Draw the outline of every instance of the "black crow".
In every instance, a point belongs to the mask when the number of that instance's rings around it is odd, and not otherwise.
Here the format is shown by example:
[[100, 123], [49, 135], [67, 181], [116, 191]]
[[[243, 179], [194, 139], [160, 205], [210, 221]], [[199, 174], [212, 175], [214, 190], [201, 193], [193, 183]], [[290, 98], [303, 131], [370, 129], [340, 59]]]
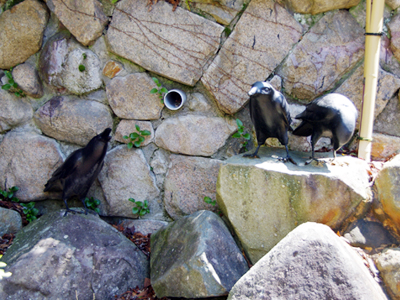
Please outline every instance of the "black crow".
[[258, 146], [253, 154], [245, 154], [246, 157], [258, 157], [257, 154], [261, 145], [265, 143], [268, 138], [278, 138], [279, 142], [286, 147], [287, 157], [279, 158], [285, 162], [290, 161], [295, 164], [296, 164], [290, 156], [288, 149], [288, 130], [293, 131], [290, 125], [292, 122], [287, 102], [283, 94], [273, 88], [272, 85], [267, 82], [255, 82], [248, 93], [250, 97], [250, 113], [251, 119], [255, 128]]
[[333, 151], [334, 159], [336, 159], [336, 151], [350, 140], [354, 132], [358, 113], [356, 108], [350, 99], [340, 94], [336, 93], [331, 93], [314, 100], [307, 105], [305, 110], [294, 118], [302, 120], [301, 124], [293, 131], [293, 135], [304, 136], [311, 136], [312, 154], [311, 160], [306, 162], [307, 165], [312, 161], [317, 160], [314, 155], [314, 149], [315, 145], [322, 136], [331, 138], [331, 143], [333, 146]]
[[106, 154], [108, 142], [111, 138], [109, 135], [112, 129], [107, 128], [100, 134], [92, 138], [86, 146], [71, 153], [62, 165], [54, 171], [51, 177], [45, 185], [44, 192], [51, 191], [62, 191], [62, 198], [66, 207], [65, 217], [68, 212], [77, 212], [68, 208], [67, 200], [73, 196], [78, 196], [85, 208], [85, 214], [87, 214], [87, 208], [85, 202], [86, 195], [95, 179], [96, 179], [103, 166], [104, 161], [103, 161]]

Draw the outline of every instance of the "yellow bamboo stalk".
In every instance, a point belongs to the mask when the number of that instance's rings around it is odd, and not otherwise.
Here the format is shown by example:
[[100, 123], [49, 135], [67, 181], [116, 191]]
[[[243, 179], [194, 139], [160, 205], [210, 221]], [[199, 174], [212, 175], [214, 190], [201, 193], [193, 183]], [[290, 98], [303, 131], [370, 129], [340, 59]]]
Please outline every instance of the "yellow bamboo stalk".
[[380, 47], [381, 35], [368, 35], [368, 33], [378, 34], [382, 32], [383, 24], [383, 20], [384, 0], [367, 0], [366, 25], [365, 51], [364, 72], [364, 90], [361, 120], [360, 135], [360, 140], [359, 144], [358, 157], [363, 159], [369, 162], [371, 154], [375, 103], [376, 96], [379, 65]]

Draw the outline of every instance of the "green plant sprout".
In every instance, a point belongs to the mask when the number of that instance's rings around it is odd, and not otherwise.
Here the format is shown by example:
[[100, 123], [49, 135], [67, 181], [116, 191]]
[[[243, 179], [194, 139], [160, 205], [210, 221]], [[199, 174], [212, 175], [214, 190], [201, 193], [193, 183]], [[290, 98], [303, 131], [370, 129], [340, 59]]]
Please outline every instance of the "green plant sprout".
[[245, 128], [244, 127], [242, 121], [238, 119], [236, 119], [236, 122], [238, 127], [238, 131], [232, 135], [232, 137], [237, 138], [244, 138], [245, 140], [245, 141], [241, 143], [245, 151], [248, 151], [247, 146], [246, 148], [249, 139], [250, 141], [251, 137], [249, 133], [243, 133]]
[[4, 72], [6, 76], [8, 79], [8, 83], [2, 85], [2, 89], [6, 90], [7, 91], [12, 90], [10, 89], [14, 90], [14, 94], [19, 97], [24, 97], [26, 96], [24, 92], [20, 89], [18, 85], [14, 80], [11, 71], [12, 73], [12, 69], [11, 67], [10, 71], [5, 70]]
[[37, 219], [37, 215], [39, 212], [39, 210], [33, 206], [35, 206], [35, 204], [34, 202], [30, 202], [28, 203], [21, 203], [21, 205], [23, 208], [23, 212], [26, 216], [26, 218], [29, 223]]
[[19, 199], [15, 197], [14, 198], [15, 191], [16, 193], [19, 189], [19, 188], [15, 186], [10, 188], [9, 189], [8, 191], [4, 190], [0, 190], [0, 200], [16, 202], [18, 203], [19, 201]]
[[204, 198], [204, 202], [208, 204], [210, 204], [214, 206], [216, 205], [216, 200], [212, 200], [210, 197], [206, 196]]
[[150, 131], [146, 130], [140, 130], [140, 129], [139, 125], [135, 125], [137, 132], [133, 132], [128, 136], [123, 136], [124, 139], [130, 139], [130, 142], [127, 144], [128, 148], [129, 149], [131, 149], [134, 145], [136, 148], [140, 147], [140, 146], [145, 139], [145, 136], [147, 136], [151, 135]]
[[129, 198], [129, 201], [133, 202], [136, 206], [132, 208], [133, 215], [134, 214], [139, 214], [139, 216], [143, 216], [146, 214], [150, 213], [149, 204], [148, 205], [148, 200], [143, 201], [145, 202], [139, 201], [135, 201], [135, 199], [131, 198]]
[[98, 207], [100, 204], [100, 200], [93, 198], [95, 197], [89, 197], [91, 198], [86, 197], [85, 200], [85, 204], [88, 209], [92, 209], [93, 210], [97, 213], [100, 214], [100, 209]]
[[157, 87], [158, 88], [155, 88], [151, 89], [150, 93], [153, 94], [158, 93], [161, 103], [164, 103], [163, 98], [163, 94], [167, 93], [169, 91], [164, 87], [162, 87], [162, 86], [158, 79], [154, 77], [152, 77], [152, 80], [156, 83]]
[[111, 0], [112, 4], [116, 4], [119, 0], [112, 0], [112, 2]]

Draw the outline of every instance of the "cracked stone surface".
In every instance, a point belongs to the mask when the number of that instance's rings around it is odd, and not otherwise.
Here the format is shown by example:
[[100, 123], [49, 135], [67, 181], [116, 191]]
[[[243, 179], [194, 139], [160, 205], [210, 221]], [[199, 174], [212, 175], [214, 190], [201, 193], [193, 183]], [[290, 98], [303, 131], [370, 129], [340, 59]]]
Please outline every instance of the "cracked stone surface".
[[200, 79], [205, 68], [218, 49], [220, 41], [220, 37], [224, 27], [178, 7], [173, 13], [171, 5], [163, 1], [153, 4], [150, 13], [145, 2], [133, 0], [123, 0], [117, 3], [107, 34], [108, 45], [111, 52], [130, 60], [146, 69], [181, 83], [192, 86]]
[[271, 0], [256, 0], [251, 2], [237, 24], [235, 29], [223, 45], [220, 51], [202, 78], [202, 82], [215, 98], [220, 109], [230, 115], [241, 109], [248, 99], [247, 93], [254, 82], [266, 79], [282, 60], [293, 46], [300, 39], [302, 32], [302, 26], [282, 7]]

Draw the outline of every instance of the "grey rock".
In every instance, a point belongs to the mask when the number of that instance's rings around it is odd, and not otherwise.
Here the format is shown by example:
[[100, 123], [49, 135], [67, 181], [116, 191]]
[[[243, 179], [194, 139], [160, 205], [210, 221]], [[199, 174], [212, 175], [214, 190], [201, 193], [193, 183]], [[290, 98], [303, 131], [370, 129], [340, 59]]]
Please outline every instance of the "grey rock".
[[46, 3], [49, 8], [58, 18], [62, 23], [76, 38], [79, 42], [85, 46], [92, 45], [96, 39], [100, 37], [104, 28], [107, 23], [108, 19], [102, 10], [102, 5], [96, 0], [77, 0], [79, 1], [71, 0], [46, 0]]
[[226, 295], [235, 283], [248, 269], [247, 264], [238, 247], [235, 243], [228, 229], [221, 219], [213, 213], [208, 211], [200, 211], [172, 223], [151, 235], [152, 254], [150, 259], [151, 281], [157, 297], [175, 297], [196, 298]]
[[224, 28], [217, 24], [179, 7], [173, 12], [171, 5], [163, 1], [153, 4], [150, 13], [146, 3], [133, 0], [122, 0], [117, 3], [106, 37], [111, 52], [130, 60], [148, 70], [181, 83], [192, 86], [199, 80], [210, 59], [214, 56], [218, 49], [220, 41], [220, 36]]
[[44, 185], [50, 177], [52, 173], [63, 161], [63, 156], [58, 145], [55, 140], [49, 138], [27, 130], [13, 130], [6, 134], [0, 146], [0, 157], [3, 157], [0, 161], [0, 186], [9, 188], [13, 186], [18, 186], [20, 191], [16, 192], [16, 197], [25, 203], [33, 200], [38, 200], [47, 199], [48, 195], [43, 192]]
[[107, 96], [111, 107], [116, 115], [121, 118], [127, 119], [148, 120], [159, 119], [161, 111], [164, 105], [161, 102], [157, 94], [150, 94], [151, 89], [158, 87], [146, 73], [135, 73], [124, 77], [116, 77], [109, 82], [106, 87]]
[[43, 80], [56, 88], [60, 91], [65, 93], [65, 90], [78, 95], [88, 93], [99, 89], [102, 84], [101, 75], [101, 65], [100, 60], [96, 54], [90, 50], [83, 47], [71, 38], [70, 34], [62, 32], [57, 34], [49, 39], [46, 43], [40, 55], [39, 62], [39, 68], [40, 74]]
[[362, 219], [358, 220], [349, 227], [344, 235], [345, 238], [349, 241], [351, 245], [355, 247], [368, 248], [377, 248], [385, 245], [389, 245], [396, 244], [397, 242], [394, 236], [388, 231], [384, 227], [381, 223]]
[[390, 48], [392, 51], [395, 57], [399, 62], [400, 58], [400, 40], [398, 34], [400, 30], [400, 14], [396, 14], [387, 25], [390, 33], [391, 38], [390, 41]]
[[271, 0], [256, 0], [251, 2], [241, 17], [232, 33], [223, 45], [217, 56], [213, 61], [201, 80], [205, 86], [215, 98], [220, 109], [231, 115], [241, 109], [248, 100], [247, 93], [254, 82], [267, 78], [281, 62], [294, 45], [300, 39], [302, 32], [302, 26], [283, 8]]
[[376, 132], [393, 136], [400, 136], [400, 121], [398, 117], [400, 110], [400, 105], [398, 97], [395, 96], [390, 99], [387, 104], [383, 110], [374, 121], [374, 131]]
[[15, 234], [20, 230], [22, 229], [22, 219], [19, 213], [16, 211], [9, 209], [7, 209], [0, 207], [0, 237], [7, 233], [10, 234]]
[[116, 295], [121, 294], [132, 286], [138, 286], [142, 289], [145, 278], [149, 276], [148, 262], [146, 256], [132, 243], [114, 228], [95, 215], [73, 214], [63, 217], [64, 210], [45, 215], [22, 230], [16, 237], [13, 244], [8, 250], [2, 260], [7, 263], [7, 271], [12, 272], [12, 276], [0, 282], [0, 298], [8, 299], [110, 299]]
[[[153, 141], [154, 137], [154, 131], [151, 122], [146, 121], [124, 120], [120, 120], [122, 121], [118, 124], [114, 137], [114, 139], [119, 142], [127, 144], [127, 143], [131, 142], [131, 139], [126, 139], [122, 138], [125, 136], [129, 136], [132, 132], [133, 133], [141, 134], [136, 130], [136, 125], [140, 127], [140, 131], [146, 130], [150, 132], [150, 135], [146, 136], [142, 136], [146, 139], [140, 144], [140, 148], [147, 145]], [[138, 139], [134, 139], [135, 142]]]
[[32, 119], [33, 115], [33, 110], [31, 105], [26, 99], [18, 97], [0, 88], [0, 132], [3, 132], [12, 128], [18, 125], [23, 124], [27, 122]]
[[8, 69], [27, 60], [32, 55], [39, 51], [42, 45], [43, 35], [49, 16], [46, 6], [41, 2], [34, 0], [26, 0], [21, 3], [16, 5], [12, 9], [4, 11], [0, 16], [0, 54], [0, 69]]
[[[392, 74], [385, 71], [379, 68], [376, 99], [375, 102], [374, 118], [376, 118], [384, 109], [390, 100], [398, 90], [400, 87], [400, 79]], [[335, 92], [342, 94], [348, 97], [355, 105], [358, 111], [358, 117], [357, 124], [359, 124], [361, 119], [362, 106], [363, 96], [363, 80], [364, 64], [362, 64], [353, 73]]]
[[385, 3], [393, 10], [397, 9], [400, 5], [400, 1], [398, 0], [385, 0]]
[[169, 166], [169, 157], [165, 150], [161, 149], [159, 149], [155, 151], [151, 161], [150, 164], [154, 173], [157, 174], [166, 174], [168, 170]]
[[43, 95], [43, 86], [38, 74], [37, 70], [31, 65], [27, 63], [23, 63], [13, 68], [12, 75], [14, 80], [23, 91], [29, 96], [35, 98], [41, 98]]
[[291, 232], [277, 245], [245, 274], [235, 285], [229, 294], [228, 300], [249, 299], [363, 299], [388, 299], [380, 286], [370, 274], [361, 257], [348, 245], [343, 241], [326, 225], [309, 222], [299, 226]]
[[[249, 1], [250, 0], [229, 1], [231, 0], [218, 0], [214, 1], [204, 0], [198, 0], [194, 1], [187, 2], [190, 7], [190, 10], [196, 13], [200, 13], [202, 15], [207, 14], [211, 16], [217, 22], [223, 25], [229, 25], [231, 22]], [[186, 9], [186, 3], [180, 6]]]
[[400, 195], [400, 188], [397, 181], [400, 180], [400, 155], [396, 155], [393, 159], [385, 163], [375, 180], [374, 187], [377, 199], [374, 202], [374, 212], [377, 217], [382, 223], [399, 237], [400, 237], [400, 221], [399, 212], [397, 208]]
[[64, 96], [55, 96], [47, 102], [39, 109], [35, 112], [35, 120], [40, 129], [47, 135], [62, 141], [65, 141], [83, 146], [87, 144], [91, 138], [100, 133], [107, 127], [112, 128], [113, 121], [110, 110], [107, 106], [96, 101], [85, 100], [74, 97]]
[[285, 0], [285, 2], [289, 8], [293, 11], [297, 13], [308, 14], [313, 14], [313, 15], [333, 10], [340, 9], [348, 9], [359, 4], [360, 0], [304, 0], [300, 1], [292, 0]]
[[222, 161], [218, 160], [199, 157], [190, 157], [178, 155], [170, 155], [170, 164], [164, 185], [164, 202], [165, 208], [171, 218], [175, 220], [200, 210], [210, 210], [216, 212], [219, 207], [204, 203], [204, 197], [209, 197], [214, 200], [216, 199], [216, 185], [218, 174]]
[[98, 177], [100, 183], [103, 189], [106, 200], [109, 207], [108, 216], [135, 217], [139, 217], [132, 214], [133, 203], [129, 201], [129, 198], [133, 198], [137, 201], [149, 200], [150, 216], [153, 217], [160, 213], [161, 208], [156, 198], [159, 196], [160, 192], [156, 185], [154, 175], [150, 172], [150, 168], [145, 158], [141, 149], [128, 149], [125, 144], [114, 148], [108, 152], [105, 158], [103, 168]]
[[189, 105], [188, 103], [189, 108], [191, 111], [200, 112], [212, 112], [212, 107], [209, 103], [204, 95], [200, 93], [194, 93], [189, 97]]
[[157, 220], [123, 220], [121, 223], [122, 226], [126, 228], [130, 228], [134, 227], [135, 231], [135, 232], [139, 232], [143, 234], [144, 235], [152, 234], [159, 230], [161, 228], [169, 224], [168, 223], [168, 222]]
[[392, 298], [390, 299], [400, 299], [400, 294], [399, 285], [398, 285], [400, 274], [399, 269], [400, 271], [400, 248], [392, 248], [390, 249], [386, 249], [380, 254], [375, 258], [375, 262], [378, 269], [389, 294]]
[[340, 229], [351, 217], [363, 215], [371, 205], [372, 197], [369, 185], [368, 166], [366, 162], [350, 157], [338, 157], [336, 163], [332, 163], [326, 158], [322, 164], [303, 165], [309, 154], [291, 151], [291, 156], [299, 165], [286, 164], [271, 156], [284, 156], [286, 150], [261, 147], [259, 153], [260, 159], [251, 159], [240, 156], [230, 157], [220, 168], [217, 184], [217, 202], [224, 215], [228, 218], [250, 260], [254, 263], [260, 259], [284, 237], [299, 224], [310, 221], [323, 223], [335, 229]]
[[186, 116], [180, 116], [173, 118], [168, 118], [158, 126], [155, 135], [155, 142], [158, 147], [163, 148], [172, 152], [190, 155], [207, 156], [213, 155], [217, 150], [223, 146], [230, 135], [234, 133], [237, 129], [236, 122], [232, 119], [217, 117], [210, 117], [194, 115], [188, 115]]
[[71, 93], [79, 95], [84, 94], [98, 89], [102, 86], [101, 75], [101, 67], [99, 58], [91, 50], [77, 48], [68, 53], [65, 59], [64, 68], [62, 75], [63, 86]]
[[364, 31], [348, 11], [327, 12], [310, 30], [296, 46], [286, 59], [278, 73], [283, 79], [283, 87], [287, 93], [301, 99], [310, 101], [329, 89], [333, 88], [336, 81], [353, 68], [358, 61], [364, 56]]

